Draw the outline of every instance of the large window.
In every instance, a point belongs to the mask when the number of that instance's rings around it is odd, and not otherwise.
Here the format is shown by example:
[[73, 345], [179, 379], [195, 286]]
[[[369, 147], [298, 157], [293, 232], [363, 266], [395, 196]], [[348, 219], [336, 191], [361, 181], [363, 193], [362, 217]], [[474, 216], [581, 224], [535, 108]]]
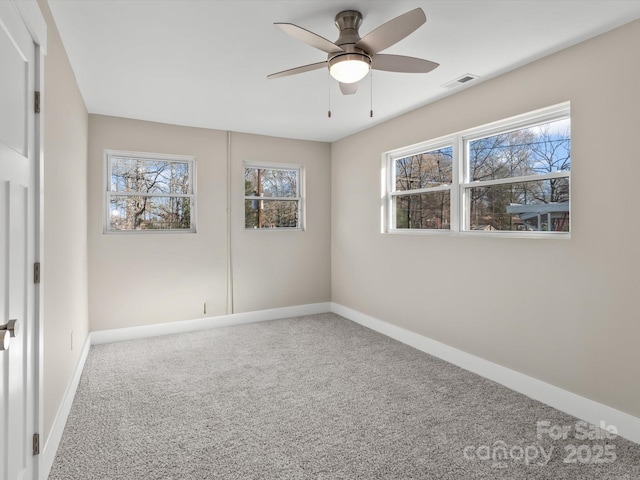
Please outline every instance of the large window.
[[105, 151], [107, 171], [105, 206], [105, 232], [147, 231], [160, 232], [195, 232], [195, 210], [194, 179], [195, 159], [191, 157], [111, 151]]
[[565, 235], [570, 232], [570, 184], [571, 150], [569, 106], [564, 104], [462, 132], [430, 142], [391, 152], [385, 155], [385, 232], [419, 231], [439, 231], [493, 233], [507, 232], [511, 234], [529, 236], [544, 236]]
[[302, 229], [302, 167], [289, 165], [261, 164], [245, 163], [244, 168], [245, 208], [245, 229]]

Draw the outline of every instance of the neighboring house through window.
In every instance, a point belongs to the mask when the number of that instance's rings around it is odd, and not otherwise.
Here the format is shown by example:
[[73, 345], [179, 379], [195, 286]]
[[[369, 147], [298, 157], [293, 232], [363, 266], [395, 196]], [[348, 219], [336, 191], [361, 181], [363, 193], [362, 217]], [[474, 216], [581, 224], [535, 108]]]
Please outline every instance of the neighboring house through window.
[[457, 233], [476, 232], [507, 232], [513, 235], [543, 236], [564, 235], [570, 233], [570, 179], [571, 157], [570, 115], [569, 104], [562, 104], [391, 152], [384, 155], [385, 195], [385, 232], [448, 231]]

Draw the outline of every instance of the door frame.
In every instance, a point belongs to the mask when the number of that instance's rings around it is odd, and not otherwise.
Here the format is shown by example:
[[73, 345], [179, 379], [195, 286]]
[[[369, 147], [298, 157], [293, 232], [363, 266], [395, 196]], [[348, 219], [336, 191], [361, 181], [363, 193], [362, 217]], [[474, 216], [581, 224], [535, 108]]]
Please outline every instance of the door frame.
[[[42, 283], [34, 284], [33, 299], [34, 324], [33, 355], [32, 361], [33, 369], [33, 413], [36, 432], [25, 432], [29, 435], [36, 433], [40, 434], [40, 452], [44, 443], [42, 437], [43, 425], [43, 311], [42, 307], [43, 295], [43, 288]], [[42, 109], [44, 97], [44, 60], [47, 50], [47, 25], [39, 6], [37, 0], [9, 0], [17, 10], [33, 40], [35, 48], [34, 67], [34, 89], [40, 93], [40, 104]], [[33, 219], [34, 239], [34, 261], [43, 264], [44, 200], [44, 115], [36, 113], [34, 119], [34, 168], [31, 173], [34, 177], [35, 215]], [[41, 475], [40, 463], [40, 455], [33, 455], [33, 479], [39, 479]]]

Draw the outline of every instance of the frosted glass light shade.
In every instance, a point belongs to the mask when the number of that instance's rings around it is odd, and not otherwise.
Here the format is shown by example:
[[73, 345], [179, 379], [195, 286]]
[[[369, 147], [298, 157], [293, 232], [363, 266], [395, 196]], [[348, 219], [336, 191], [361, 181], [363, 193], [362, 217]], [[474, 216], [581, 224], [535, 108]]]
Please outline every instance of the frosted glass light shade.
[[335, 57], [329, 61], [329, 68], [330, 74], [333, 78], [342, 83], [353, 83], [357, 82], [366, 76], [370, 70], [370, 60], [367, 56], [359, 54], [348, 54]]

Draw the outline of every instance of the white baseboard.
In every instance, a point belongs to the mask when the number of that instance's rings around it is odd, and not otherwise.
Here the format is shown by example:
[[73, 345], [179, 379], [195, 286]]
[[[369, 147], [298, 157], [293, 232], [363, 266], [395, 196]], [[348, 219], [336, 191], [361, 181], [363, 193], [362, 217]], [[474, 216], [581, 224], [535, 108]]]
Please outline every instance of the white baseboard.
[[331, 302], [324, 303], [310, 304], [241, 313], [191, 320], [116, 329], [97, 331], [91, 333], [91, 341], [93, 345], [165, 335], [195, 331], [221, 327], [252, 323], [283, 318], [330, 312]]
[[53, 422], [52, 427], [44, 445], [41, 455], [39, 469], [39, 476], [41, 480], [47, 480], [54, 461], [55, 457], [72, 405], [75, 395], [91, 345], [91, 337], [90, 333], [85, 341], [72, 376], [64, 395]]
[[603, 404], [594, 401], [497, 364], [457, 349], [429, 338], [339, 304], [331, 302], [331, 311], [357, 323], [441, 359], [503, 385], [511, 389], [597, 426], [603, 422], [608, 426], [615, 426], [619, 436], [640, 444], [640, 419]]

